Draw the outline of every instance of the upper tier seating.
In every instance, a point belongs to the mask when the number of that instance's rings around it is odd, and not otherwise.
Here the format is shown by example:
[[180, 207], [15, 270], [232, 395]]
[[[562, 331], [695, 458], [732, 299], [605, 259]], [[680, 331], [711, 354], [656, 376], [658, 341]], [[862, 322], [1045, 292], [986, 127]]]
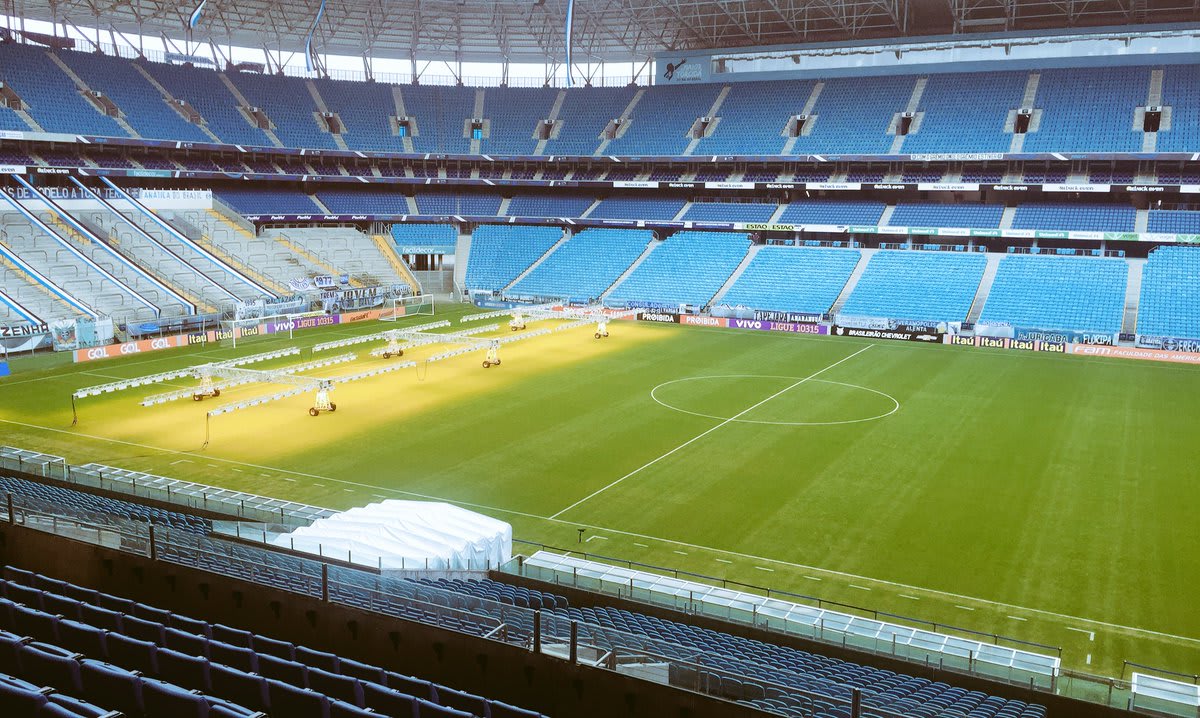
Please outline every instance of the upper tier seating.
[[1019, 255], [1010, 255], [1002, 258], [979, 321], [1005, 323], [1021, 328], [1089, 332], [1115, 334], [1120, 331], [1124, 309], [1128, 264], [1122, 259]]
[[681, 219], [688, 221], [741, 222], [760, 223], [767, 222], [778, 208], [776, 204], [758, 203], [726, 202], [696, 202], [691, 205]]
[[959, 73], [929, 75], [917, 112], [923, 113], [918, 130], [905, 138], [901, 150], [906, 153], [1008, 152], [1013, 136], [1004, 130], [1008, 113], [1020, 104], [1028, 77], [1026, 72], [991, 72], [968, 75]]
[[1200, 146], [1200, 74], [1195, 66], [1170, 65], [1164, 68], [1162, 95], [1162, 104], [1171, 108], [1171, 125], [1169, 129], [1159, 132], [1157, 136], [1157, 151], [1164, 152], [1196, 151]]
[[708, 303], [742, 261], [749, 246], [747, 236], [743, 234], [690, 231], [682, 231], [673, 235], [659, 246], [609, 294], [611, 301], [643, 306], [676, 306], [683, 304], [700, 307]]
[[1137, 332], [1144, 335], [1194, 339], [1200, 339], [1200, 248], [1180, 246], [1163, 246], [1151, 252], [1143, 270], [1137, 325]]
[[[0, 43], [0, 81], [14, 89], [28, 107], [27, 111], [45, 131], [119, 137], [129, 136], [113, 119], [104, 115], [83, 96], [71, 79], [51, 58], [49, 51], [42, 48], [11, 43]], [[15, 129], [29, 130], [29, 126], [20, 126]]]
[[273, 130], [284, 146], [323, 149], [338, 149], [330, 134], [318, 125], [316, 114], [319, 110], [307, 86], [307, 80], [294, 77], [253, 73], [229, 72], [228, 76], [250, 104], [263, 110], [274, 124]]
[[623, 135], [613, 140], [605, 150], [605, 154], [632, 155], [681, 155], [691, 141], [688, 132], [698, 117], [706, 116], [721, 89], [721, 85], [708, 84], [704, 85], [657, 85], [646, 89], [645, 93], [634, 109], [631, 120]]
[[823, 314], [829, 310], [842, 290], [860, 259], [860, 251], [852, 250], [767, 246], [761, 248], [737, 280], [721, 299], [720, 303], [732, 306], [743, 306], [766, 311], [781, 311], [812, 314]]
[[877, 224], [886, 206], [884, 202], [871, 200], [840, 200], [814, 199], [794, 202], [788, 205], [779, 218], [778, 222], [793, 224], [862, 225], [873, 226]]
[[215, 71], [191, 67], [158, 63], [146, 63], [146, 69], [174, 98], [187, 101], [204, 119], [207, 127], [225, 143], [262, 147], [271, 147], [272, 143], [263, 131], [252, 125], [239, 109], [239, 101], [229, 90]]
[[1040, 127], [1026, 136], [1023, 149], [1027, 152], [1093, 152], [1100, 151], [1141, 152], [1143, 134], [1140, 127], [1134, 130], [1134, 109], [1145, 104], [1150, 85], [1150, 67], [1119, 67], [1048, 70], [1041, 72], [1034, 106], [1042, 110]]
[[610, 121], [619, 117], [637, 92], [636, 88], [625, 87], [617, 88], [573, 88], [565, 90], [565, 98], [559, 113], [561, 124], [557, 138], [547, 141], [543, 155], [569, 155], [592, 156], [600, 144], [602, 135]]
[[467, 136], [465, 123], [472, 118], [475, 90], [471, 88], [438, 86], [406, 85], [401, 89], [406, 111], [416, 119], [417, 127], [412, 142], [415, 153], [438, 153], [465, 154], [470, 152], [470, 141]]
[[648, 230], [633, 230], [597, 228], [580, 231], [561, 245], [510, 290], [509, 294], [517, 296], [552, 297], [585, 302], [599, 298], [642, 253], [653, 239], [653, 233]]
[[1014, 215], [1012, 227], [1018, 229], [1036, 229], [1082, 231], [1103, 231], [1132, 232], [1135, 226], [1136, 211], [1132, 206], [1071, 203], [1047, 203], [1024, 203], [1018, 206]]
[[[417, 121], [410, 141], [414, 152], [466, 154], [472, 150], [466, 123], [478, 114], [487, 124], [478, 152], [497, 154], [534, 154], [538, 144], [534, 134], [538, 121], [547, 119], [560, 91], [565, 93], [555, 137], [545, 143], [543, 155], [595, 155], [609, 121], [621, 116], [637, 93], [642, 92], [623, 134], [610, 143], [604, 153], [630, 156], [682, 154], [693, 140], [688, 134], [695, 120], [710, 113], [724, 83], [610, 88], [487, 88], [385, 84], [232, 72], [227, 74], [251, 106], [260, 106], [275, 125], [273, 130], [285, 146], [333, 149], [338, 145], [314, 114], [319, 108], [308, 87], [310, 82], [346, 129], [340, 138], [353, 150], [404, 152], [393, 118], [402, 112]], [[1014, 137], [1004, 126], [1021, 101], [1031, 73], [1041, 75], [1033, 108], [1041, 111], [1039, 123], [1024, 137], [1025, 152], [1140, 151], [1144, 134], [1135, 124], [1135, 110], [1146, 103], [1152, 66], [1133, 66], [966, 73], [929, 73], [916, 108], [920, 119], [899, 146], [904, 153], [1008, 151]], [[887, 154], [897, 138], [887, 132], [895, 114], [907, 110], [920, 75], [893, 75], [730, 83], [711, 135], [696, 142], [697, 154], [781, 154], [789, 141], [785, 131], [791, 117], [800, 113], [820, 82], [808, 132], [793, 142], [792, 154]], [[10, 43], [0, 50], [3, 76], [30, 106], [31, 116], [49, 131], [124, 137], [129, 133], [90, 106], [43, 48]], [[113, 99], [140, 135], [202, 141], [208, 135], [169, 109], [157, 90], [127, 60], [59, 50], [59, 54], [87, 82]], [[273, 143], [239, 112], [239, 102], [215, 70], [138, 61], [174, 97], [188, 102], [222, 143], [268, 147]], [[1161, 103], [1171, 108], [1170, 126], [1158, 133], [1158, 151], [1200, 151], [1200, 83], [1196, 66], [1166, 65]], [[31, 130], [12, 110], [0, 107], [0, 129]], [[482, 92], [483, 106], [476, 110], [476, 92]]]
[[613, 197], [602, 200], [588, 216], [594, 219], [623, 219], [672, 220], [686, 204], [684, 199], [664, 197], [660, 198], [634, 196], [636, 197]]
[[415, 200], [420, 214], [431, 215], [497, 216], [501, 203], [501, 197], [495, 194], [476, 192], [456, 192], [434, 191], [416, 193]]
[[912, 94], [916, 79], [912, 76], [870, 77], [840, 78], [827, 81], [812, 111], [816, 116], [811, 135], [799, 137], [793, 147], [793, 154], [821, 154], [831, 152], [862, 154], [883, 154], [889, 152], [894, 136], [886, 133], [894, 114], [904, 110]]
[[353, 187], [341, 189], [344, 185], [334, 185], [338, 188], [323, 188], [316, 195], [332, 213], [347, 214], [412, 214], [406, 197], [401, 191], [401, 187], [396, 185], [368, 187]]
[[123, 111], [125, 120], [143, 137], [148, 138], [205, 142], [213, 141], [200, 128], [186, 120], [168, 105], [161, 95], [137, 69], [134, 64], [126, 60], [105, 55], [67, 51], [59, 53], [59, 57], [92, 89], [104, 93]]
[[880, 250], [871, 259], [841, 310], [846, 315], [872, 316], [924, 322], [952, 322], [965, 320], [980, 284], [986, 264], [986, 257], [982, 254], [950, 252], [933, 252], [898, 250]]
[[1154, 232], [1185, 234], [1200, 233], [1200, 211], [1194, 210], [1160, 210], [1150, 209], [1148, 215], [1147, 231]]
[[214, 190], [214, 196], [242, 214], [320, 214], [321, 210], [308, 195], [298, 190], [275, 189], [268, 187], [228, 187]]
[[510, 216], [539, 217], [554, 217], [577, 218], [581, 216], [594, 201], [591, 196], [566, 194], [564, 195], [553, 194], [549, 195], [518, 195], [513, 197], [508, 205], [506, 214]]
[[734, 83], [717, 113], [720, 120], [711, 136], [701, 139], [694, 153], [719, 155], [728, 154], [753, 155], [782, 154], [787, 138], [783, 133], [791, 117], [801, 113], [816, 83], [812, 80], [741, 83]]
[[999, 228], [1005, 206], [973, 203], [938, 204], [914, 202], [899, 202], [889, 220], [890, 226], [905, 227], [944, 227], [967, 228]]
[[560, 228], [495, 225], [481, 225], [473, 233], [465, 280], [466, 289], [501, 290], [511, 282], [562, 238], [563, 233]]
[[391, 118], [397, 115], [391, 84], [337, 81], [321, 78], [313, 81], [330, 112], [337, 114], [345, 128], [341, 138], [349, 148], [359, 150], [398, 153], [405, 152], [402, 140], [393, 128]]
[[487, 137], [481, 141], [481, 153], [491, 155], [533, 155], [539, 141], [533, 138], [539, 121], [547, 119], [559, 91], [555, 88], [488, 88], [485, 94], [483, 119], [489, 121], [489, 132]]

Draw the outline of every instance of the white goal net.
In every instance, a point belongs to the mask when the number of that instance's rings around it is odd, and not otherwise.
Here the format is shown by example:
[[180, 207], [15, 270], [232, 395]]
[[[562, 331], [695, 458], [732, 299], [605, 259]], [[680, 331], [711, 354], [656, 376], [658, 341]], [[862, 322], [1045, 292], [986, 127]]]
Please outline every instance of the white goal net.
[[272, 333], [281, 336], [286, 333], [289, 339], [293, 336], [293, 317], [286, 315], [271, 315], [262, 317], [226, 320], [221, 320], [221, 330], [219, 336], [221, 346], [236, 348], [243, 344], [267, 338], [269, 327], [273, 329]]
[[394, 297], [387, 300], [379, 317], [381, 321], [396, 321], [406, 316], [435, 315], [435, 302], [432, 295], [416, 295], [404, 297]]

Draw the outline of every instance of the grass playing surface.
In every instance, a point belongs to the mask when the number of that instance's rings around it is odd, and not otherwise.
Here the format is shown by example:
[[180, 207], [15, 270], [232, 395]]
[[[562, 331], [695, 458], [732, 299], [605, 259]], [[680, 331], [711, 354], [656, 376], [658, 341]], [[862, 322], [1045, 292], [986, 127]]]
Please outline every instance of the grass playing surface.
[[[1061, 647], [1065, 668], [1119, 676], [1124, 659], [1191, 673], [1200, 671], [1200, 614], [1191, 602], [1200, 586], [1200, 533], [1196, 529], [1200, 468], [1200, 367], [618, 322], [607, 340], [595, 341], [590, 326], [519, 342], [502, 348], [503, 366], [483, 370], [475, 353], [338, 387], [336, 414], [308, 417], [311, 396], [300, 396], [212, 419], [210, 447], [202, 450], [207, 409], [275, 390], [258, 384], [228, 389], [218, 399], [141, 408], [141, 397], [174, 388], [162, 384], [79, 401], [79, 425], [71, 427], [70, 392], [78, 388], [216, 359], [378, 331], [395, 325], [364, 324], [245, 344], [236, 351], [213, 346], [74, 365], [54, 359], [17, 360], [14, 376], [0, 380], [0, 443], [315, 504], [344, 509], [384, 498], [427, 497], [453, 501], [513, 523], [516, 538], [699, 573]], [[374, 345], [358, 345], [359, 361], [314, 372], [326, 376], [349, 373], [386, 361], [365, 356]], [[445, 349], [431, 346], [405, 354], [416, 361]], [[448, 306], [437, 320], [476, 311]]]

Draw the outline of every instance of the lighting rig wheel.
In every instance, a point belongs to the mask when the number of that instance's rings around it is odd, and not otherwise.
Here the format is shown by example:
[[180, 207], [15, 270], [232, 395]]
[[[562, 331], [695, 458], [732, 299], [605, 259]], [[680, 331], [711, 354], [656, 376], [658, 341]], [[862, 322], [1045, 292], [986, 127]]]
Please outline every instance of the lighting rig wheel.
[[500, 359], [496, 359], [494, 362], [495, 365], [498, 366], [501, 364], [501, 360]]
[[319, 416], [320, 411], [319, 413], [318, 409], [314, 408], [309, 408], [308, 412], [310, 416], [315, 417]]
[[331, 413], [336, 411], [336, 404], [331, 402], [329, 410]]
[[199, 394], [193, 394], [193, 400], [197, 402], [201, 401], [203, 397]]
[[596, 339], [600, 339], [601, 338], [601, 334], [597, 332], [597, 333], [594, 334], [594, 338]]
[[488, 367], [489, 369], [492, 364], [489, 360], [484, 360], [482, 364], [483, 368], [487, 369]]
[[398, 349], [396, 356], [398, 357], [402, 357], [404, 354], [404, 350], [400, 349], [399, 351]]
[[221, 393], [221, 389], [214, 389], [213, 392], [213, 397], [219, 397]]
[[385, 352], [381, 355], [386, 359], [390, 359], [391, 357], [392, 356], [390, 352]]

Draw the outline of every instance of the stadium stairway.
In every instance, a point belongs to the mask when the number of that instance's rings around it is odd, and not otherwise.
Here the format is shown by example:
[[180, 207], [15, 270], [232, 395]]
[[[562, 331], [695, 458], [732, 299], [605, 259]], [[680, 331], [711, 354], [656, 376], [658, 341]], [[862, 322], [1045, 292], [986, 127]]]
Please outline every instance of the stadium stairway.
[[865, 271], [870, 260], [878, 250], [874, 248], [863, 248], [859, 250], [861, 254], [859, 261], [842, 290], [828, 312], [829, 315], [834, 316], [839, 312], [847, 299], [853, 291], [862, 275]]
[[370, 238], [384, 258], [400, 278], [404, 280], [411, 288], [414, 294], [422, 294], [421, 285], [410, 269], [396, 252], [396, 244], [391, 238], [380, 234], [370, 234]]
[[756, 244], [752, 244], [741, 262], [730, 276], [711, 299], [709, 304], [714, 305], [719, 304], [724, 296], [742, 275], [764, 245]]
[[465, 232], [459, 231], [456, 242], [454, 258], [455, 263], [453, 271], [453, 283], [456, 290], [465, 286], [466, 272], [470, 256], [472, 243], [472, 236], [470, 232]]
[[1000, 261], [1004, 255], [997, 253], [988, 253], [987, 262], [982, 279], [966, 321], [974, 324], [978, 319], [985, 305], [998, 269]]
[[514, 278], [514, 280], [504, 287], [502, 291], [507, 291], [517, 284], [532, 272], [569, 239], [573, 234], [564, 230], [560, 239], [547, 250], [523, 271]]
[[1137, 332], [1137, 320], [1140, 302], [1143, 274], [1147, 260], [1140, 258], [1128, 258], [1126, 262], [1128, 266], [1128, 271], [1124, 309], [1121, 332], [1131, 334]]

